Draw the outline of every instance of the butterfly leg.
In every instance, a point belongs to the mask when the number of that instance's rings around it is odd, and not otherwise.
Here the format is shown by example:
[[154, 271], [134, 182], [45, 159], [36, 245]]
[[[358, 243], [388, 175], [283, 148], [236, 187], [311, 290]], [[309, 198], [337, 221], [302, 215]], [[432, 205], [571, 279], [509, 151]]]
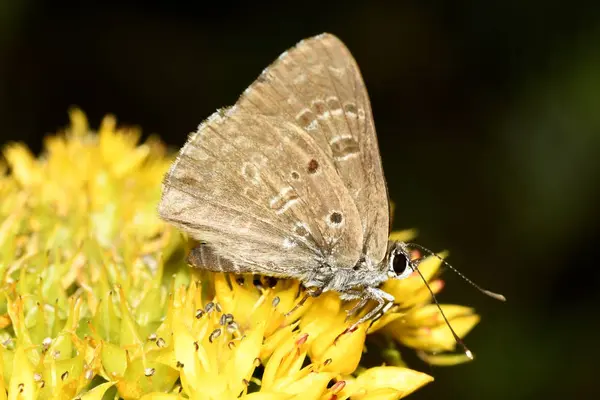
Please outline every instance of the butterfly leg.
[[302, 306], [303, 306], [306, 301], [307, 301], [309, 297], [317, 297], [323, 292], [322, 288], [318, 287], [316, 288], [307, 288], [306, 291], [304, 295], [298, 303], [289, 311], [285, 314], [286, 317], [290, 316], [290, 315]]
[[359, 325], [367, 321], [380, 318], [394, 303], [395, 299], [392, 295], [380, 289], [368, 287], [363, 292], [359, 304], [370, 299], [376, 300], [377, 305], [352, 325], [347, 331], [350, 332], [354, 331]]
[[369, 297], [362, 297], [356, 305], [349, 310], [345, 311], [347, 315], [345, 321], [346, 322], [360, 310], [366, 305], [369, 299]]
[[389, 310], [394, 304], [394, 302], [389, 302], [385, 304], [385, 305], [378, 314], [375, 315], [370, 321], [369, 328]]

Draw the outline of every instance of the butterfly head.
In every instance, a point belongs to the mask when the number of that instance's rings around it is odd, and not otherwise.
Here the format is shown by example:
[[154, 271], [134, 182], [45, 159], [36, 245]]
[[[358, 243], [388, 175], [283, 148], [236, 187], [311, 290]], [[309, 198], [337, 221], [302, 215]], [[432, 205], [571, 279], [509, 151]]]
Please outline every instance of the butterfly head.
[[409, 277], [415, 270], [416, 266], [412, 260], [411, 252], [406, 243], [402, 242], [390, 242], [388, 248], [387, 266], [388, 270], [388, 277], [395, 279], [403, 279]]

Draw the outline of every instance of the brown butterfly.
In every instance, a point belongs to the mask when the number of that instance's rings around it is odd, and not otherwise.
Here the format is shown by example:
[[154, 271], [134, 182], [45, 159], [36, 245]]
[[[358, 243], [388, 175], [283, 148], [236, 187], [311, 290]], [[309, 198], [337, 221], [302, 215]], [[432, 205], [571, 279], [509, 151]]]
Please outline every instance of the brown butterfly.
[[322, 34], [302, 41], [278, 57], [240, 97], [235, 105], [215, 112], [192, 134], [164, 179], [162, 198], [159, 207], [160, 216], [205, 244], [192, 251], [190, 262], [197, 267], [213, 271], [261, 274], [274, 277], [299, 279], [315, 295], [325, 291], [337, 291], [342, 299], [361, 299], [348, 314], [353, 315], [372, 299], [378, 304], [360, 319], [356, 324], [381, 316], [393, 303], [394, 297], [378, 288], [385, 280], [405, 278], [417, 267], [410, 260], [409, 249], [404, 242], [389, 242], [390, 216], [388, 196], [368, 94], [356, 62], [344, 44], [332, 34]]

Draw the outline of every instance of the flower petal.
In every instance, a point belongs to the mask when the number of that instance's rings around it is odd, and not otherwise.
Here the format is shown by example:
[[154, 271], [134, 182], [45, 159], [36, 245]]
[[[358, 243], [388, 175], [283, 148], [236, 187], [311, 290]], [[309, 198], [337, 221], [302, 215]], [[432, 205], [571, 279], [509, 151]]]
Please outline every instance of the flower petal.
[[308, 334], [300, 334], [289, 339], [276, 349], [269, 359], [264, 369], [262, 380], [262, 389], [269, 391], [273, 388], [278, 385], [277, 381], [287, 376], [292, 376], [299, 372], [306, 357], [307, 340]]
[[407, 229], [409, 230], [395, 231], [391, 232], [389, 236], [389, 240], [391, 241], [395, 241], [408, 242], [412, 240], [416, 237], [418, 233], [416, 229]]
[[368, 330], [368, 333], [371, 334], [383, 328], [388, 324], [402, 317], [406, 314], [389, 311], [371, 325]]
[[34, 379], [34, 368], [26, 354], [23, 345], [18, 345], [13, 361], [12, 375], [10, 381], [8, 393], [9, 393], [9, 399], [15, 399], [19, 398], [28, 399], [35, 399], [40, 389]]
[[[432, 376], [406, 368], [385, 366], [371, 368], [367, 370], [358, 376], [353, 386], [354, 393], [359, 394], [362, 390], [367, 395], [371, 394], [376, 398], [401, 398], [408, 395], [433, 380]], [[393, 393], [387, 390], [392, 390], [396, 391], [395, 397], [376, 397], [379, 396], [389, 396]], [[357, 397], [360, 398], [372, 398], [370, 397]]]
[[[405, 316], [405, 323], [408, 325], [422, 327], [435, 327], [445, 323], [443, 318], [437, 305], [433, 304], [431, 304], [418, 308], [412, 311]], [[464, 306], [448, 304], [442, 304], [440, 306], [446, 317], [450, 321], [462, 317], [470, 316], [475, 314], [473, 308]]]
[[294, 396], [289, 394], [284, 393], [264, 392], [255, 392], [242, 397], [242, 399], [249, 400], [285, 400], [289, 399]]
[[233, 393], [240, 393], [245, 387], [244, 381], [249, 381], [255, 367], [254, 362], [259, 357], [265, 326], [264, 322], [256, 325], [246, 336], [235, 349], [234, 355], [230, 358], [227, 366], [225, 370], [229, 380], [229, 386]]
[[319, 400], [326, 390], [329, 382], [333, 377], [333, 373], [313, 372], [300, 379], [288, 385], [282, 392], [296, 395], [298, 399], [315, 400]]
[[[454, 350], [456, 346], [456, 342], [453, 335], [446, 323], [441, 316], [435, 305], [430, 305], [421, 309], [414, 310], [412, 314], [417, 315], [413, 318], [408, 316], [404, 319], [394, 321], [386, 326], [384, 329], [399, 341], [407, 346], [419, 349], [433, 352]], [[457, 335], [462, 338], [480, 321], [480, 317], [470, 308], [456, 305], [440, 305], [447, 315], [450, 323]]]
[[84, 400], [102, 400], [103, 397], [106, 391], [114, 385], [114, 382], [106, 382], [95, 387], [84, 394], [78, 397], [79, 399]]
[[141, 397], [140, 400], [169, 400], [184, 399], [186, 398], [176, 394], [162, 393], [155, 392], [157, 393], [149, 393]]
[[361, 358], [366, 336], [366, 329], [365, 324], [360, 324], [355, 331], [342, 333], [345, 329], [343, 326], [341, 331], [332, 329], [324, 333], [317, 338], [311, 347], [309, 353], [312, 361], [323, 363], [323, 367], [320, 371], [330, 371], [345, 375], [353, 373], [357, 367]]

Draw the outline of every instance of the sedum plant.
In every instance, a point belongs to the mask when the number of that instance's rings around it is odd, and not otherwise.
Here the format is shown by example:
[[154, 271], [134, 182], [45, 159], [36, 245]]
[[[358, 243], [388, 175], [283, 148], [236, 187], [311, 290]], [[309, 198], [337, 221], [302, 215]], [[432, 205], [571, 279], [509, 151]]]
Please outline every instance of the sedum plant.
[[[107, 115], [97, 132], [91, 130], [82, 111], [71, 110], [71, 123], [64, 131], [45, 139], [43, 155], [36, 157], [23, 144], [10, 144], [3, 147], [4, 161], [0, 166], [0, 278], [0, 399], [299, 399], [401, 399], [434, 379], [407, 366], [402, 360], [398, 345], [413, 349], [429, 364], [450, 365], [466, 361], [466, 356], [447, 354], [457, 346], [419, 275], [385, 283], [384, 291], [395, 295], [397, 305], [373, 325], [364, 324], [348, 333], [345, 311], [353, 305], [342, 303], [334, 292], [310, 299], [287, 317], [303, 294], [297, 281], [208, 273], [190, 269], [185, 260], [193, 242], [157, 217], [156, 207], [160, 196], [162, 178], [173, 158], [155, 136], [141, 143], [138, 129], [117, 127], [115, 118]], [[471, 308], [455, 305], [441, 305], [459, 336], [465, 336], [480, 320]], [[433, 256], [422, 261], [419, 268], [435, 294], [444, 287], [438, 276], [440, 261]], [[392, 233], [394, 240], [410, 240], [412, 231]]]

